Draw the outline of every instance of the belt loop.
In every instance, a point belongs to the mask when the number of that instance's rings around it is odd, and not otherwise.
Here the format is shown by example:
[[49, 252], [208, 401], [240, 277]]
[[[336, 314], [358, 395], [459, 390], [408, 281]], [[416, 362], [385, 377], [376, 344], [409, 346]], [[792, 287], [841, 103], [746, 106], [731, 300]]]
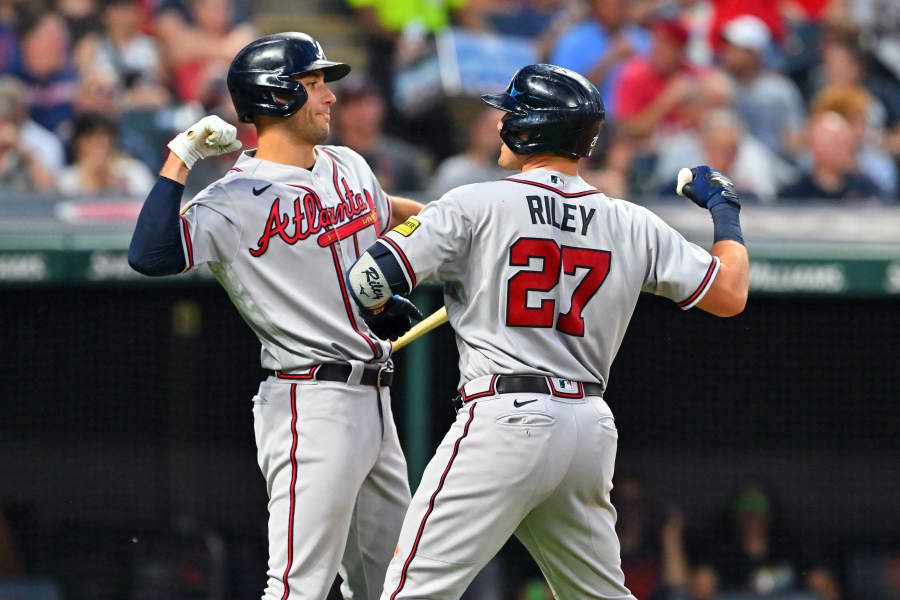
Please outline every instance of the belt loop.
[[355, 360], [348, 361], [351, 368], [351, 372], [347, 379], [346, 383], [352, 385], [359, 385], [361, 381], [363, 373], [365, 369], [365, 363]]

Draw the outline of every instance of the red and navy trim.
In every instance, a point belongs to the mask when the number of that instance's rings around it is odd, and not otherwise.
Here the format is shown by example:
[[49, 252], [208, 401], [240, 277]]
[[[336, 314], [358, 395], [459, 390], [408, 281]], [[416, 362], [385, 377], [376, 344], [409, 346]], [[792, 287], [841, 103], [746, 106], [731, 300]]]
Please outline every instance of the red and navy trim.
[[718, 261], [714, 256], [713, 259], [702, 281], [696, 290], [686, 299], [678, 303], [678, 306], [683, 308], [694, 302], [706, 289], [712, 280]]
[[[348, 294], [345, 286], [344, 273], [341, 267], [335, 244], [331, 244], [330, 247], [342, 297], [349, 321], [353, 329], [366, 341], [373, 353], [373, 358], [377, 359], [381, 357], [382, 353], [381, 347], [373, 342], [370, 338], [359, 329], [350, 303]], [[312, 189], [306, 186], [298, 184], [288, 184], [289, 186], [305, 190], [311, 195], [320, 211], [322, 207], [322, 203], [316, 192]], [[333, 232], [335, 230], [333, 226], [329, 226]]]
[[315, 378], [315, 374], [321, 365], [317, 365], [310, 368], [310, 370], [306, 373], [285, 373], [279, 370], [275, 370], [275, 375], [278, 379], [295, 380], [310, 380]]
[[290, 593], [290, 589], [288, 581], [293, 559], [293, 532], [296, 497], [295, 487], [297, 481], [298, 469], [296, 453], [298, 445], [298, 439], [297, 424], [298, 414], [296, 400], [296, 384], [292, 384], [290, 392], [291, 408], [291, 428], [292, 442], [290, 458], [291, 464], [291, 476], [287, 546], [287, 562], [282, 579], [284, 589], [281, 600], [287, 600]]
[[393, 240], [386, 236], [379, 239], [389, 244], [396, 252], [403, 264], [410, 280], [410, 290], [416, 287], [417, 283], [416, 276], [409, 260], [401, 248]]
[[495, 384], [499, 374], [493, 374], [488, 390], [467, 396], [465, 391], [465, 387], [464, 385], [460, 391], [460, 395], [462, 399], [463, 403], [481, 398], [495, 395]]
[[350, 302], [338, 255], [334, 244], [330, 246], [343, 301], [348, 318], [354, 330], [366, 341], [373, 353], [373, 358], [378, 359], [382, 353], [381, 347], [373, 342], [371, 339], [358, 328], [354, 314]]
[[185, 243], [187, 251], [188, 259], [188, 264], [187, 269], [194, 267], [194, 262], [192, 246], [188, 223], [184, 216], [181, 216], [182, 223], [184, 234]]
[[584, 392], [582, 382], [578, 381], [573, 382], [577, 385], [577, 392], [569, 393], [558, 391], [554, 385], [550, 376], [547, 376], [549, 387], [552, 395], [558, 397], [574, 399], [584, 398]]
[[[333, 174], [333, 184], [339, 200], [345, 198], [340, 189], [338, 181], [338, 169], [336, 161], [333, 154], [321, 147], [322, 152], [331, 159]], [[373, 203], [369, 203], [370, 211], [376, 215], [374, 223], [376, 233], [376, 237], [380, 237], [380, 228], [377, 216], [377, 211]], [[354, 235], [354, 242], [356, 245], [356, 253], [358, 259], [360, 255], [356, 235]]]
[[443, 487], [446, 478], [453, 463], [459, 452], [460, 445], [463, 439], [468, 435], [469, 429], [474, 417], [474, 413], [477, 403], [473, 403], [469, 410], [469, 417], [464, 427], [463, 433], [456, 441], [448, 463], [441, 477], [437, 488], [431, 496], [428, 508], [425, 513], [418, 529], [416, 537], [409, 556], [405, 562], [401, 572], [400, 581], [397, 588], [390, 597], [390, 600], [394, 600], [404, 587], [406, 580], [408, 568], [416, 553], [422, 536], [425, 525], [434, 508], [436, 497]]
[[333, 178], [333, 184], [338, 198], [344, 201], [344, 197], [340, 189], [338, 181], [338, 170], [335, 158], [333, 156], [331, 153], [322, 148], [322, 150], [329, 158], [332, 164]]
[[568, 193], [546, 184], [525, 180], [513, 178], [506, 178], [502, 181], [509, 181], [538, 187], [546, 189], [566, 198], [576, 198], [596, 194], [603, 194], [600, 190], [595, 189], [572, 193]]
[[385, 226], [385, 231], [391, 230], [392, 208], [392, 199], [389, 195], [385, 194], [386, 201], [388, 210], [387, 219]]
[[230, 171], [242, 172], [244, 171], [240, 168], [236, 167], [233, 167], [228, 170]]

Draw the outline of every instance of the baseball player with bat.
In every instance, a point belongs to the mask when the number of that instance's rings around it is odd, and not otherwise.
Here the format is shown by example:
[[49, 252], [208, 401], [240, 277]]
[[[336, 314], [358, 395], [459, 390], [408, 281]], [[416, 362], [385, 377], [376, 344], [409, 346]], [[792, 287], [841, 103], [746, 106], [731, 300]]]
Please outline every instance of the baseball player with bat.
[[680, 174], [678, 191], [712, 213], [715, 240], [711, 253], [689, 242], [650, 211], [593, 189], [578, 176], [578, 159], [590, 155], [605, 113], [597, 88], [577, 73], [551, 65], [530, 65], [515, 74], [506, 93], [484, 96], [482, 100], [506, 113], [497, 125], [502, 139], [500, 166], [520, 172], [503, 180], [457, 187], [388, 233], [362, 255], [348, 273], [349, 286], [367, 318], [374, 321], [393, 294], [406, 294], [426, 278], [444, 281], [446, 309], [458, 343], [460, 378], [457, 417], [426, 469], [403, 523], [396, 556], [389, 567], [381, 600], [458, 599], [476, 574], [513, 534], [518, 537], [538, 563], [557, 598], [567, 600], [593, 598], [633, 600], [621, 573], [614, 509], [609, 499], [618, 437], [613, 416], [603, 397], [610, 369], [641, 291], [664, 295], [685, 310], [695, 306], [721, 317], [741, 313], [748, 293], [748, 260], [738, 219], [740, 204], [730, 180], [704, 165]]
[[320, 145], [327, 136], [334, 97], [327, 84], [348, 74], [350, 66], [327, 60], [319, 43], [304, 33], [284, 33], [259, 38], [240, 51], [229, 68], [227, 84], [240, 120], [255, 123], [259, 140], [258, 150], [242, 153], [228, 174], [199, 193], [179, 215], [184, 180], [196, 159], [239, 150], [235, 128], [215, 116], [207, 116], [168, 143], [171, 152], [142, 209], [130, 246], [129, 259], [133, 268], [147, 275], [177, 274], [206, 263], [260, 341], [262, 366], [271, 372], [252, 401], [259, 466], [265, 478], [269, 499], [269, 560], [265, 600], [324, 600], [340, 568], [345, 598], [377, 599], [410, 497], [406, 467], [393, 420], [388, 386], [392, 383], [391, 345], [379, 338], [395, 338], [408, 329], [417, 311], [406, 299], [396, 298], [371, 326], [363, 321], [345, 285], [345, 269], [385, 231], [420, 211], [420, 203], [386, 195], [363, 158], [348, 148]]

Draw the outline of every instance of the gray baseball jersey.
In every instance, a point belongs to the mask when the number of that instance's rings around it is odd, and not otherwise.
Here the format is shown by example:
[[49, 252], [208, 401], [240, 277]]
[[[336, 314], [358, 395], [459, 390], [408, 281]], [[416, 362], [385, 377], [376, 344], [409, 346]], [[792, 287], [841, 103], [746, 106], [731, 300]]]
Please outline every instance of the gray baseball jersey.
[[393, 421], [388, 390], [353, 383], [317, 380], [317, 366], [323, 363], [351, 363], [358, 382], [364, 363], [387, 362], [392, 347], [372, 334], [347, 294], [344, 272], [390, 223], [390, 202], [362, 157], [344, 147], [318, 146], [312, 170], [257, 159], [244, 152], [229, 173], [196, 196], [182, 212], [182, 242], [188, 269], [206, 262], [262, 344], [262, 367], [278, 372], [262, 382], [253, 403], [258, 462], [266, 482], [269, 499], [269, 564], [264, 600], [321, 600], [326, 596], [339, 569], [354, 598], [373, 600], [378, 596], [410, 496], [405, 463]]
[[580, 178], [538, 168], [498, 181], [458, 187], [424, 208], [420, 214], [389, 232], [382, 240], [397, 257], [411, 286], [430, 278], [446, 282], [445, 300], [450, 322], [457, 335], [461, 384], [489, 374], [536, 374], [606, 385], [610, 366], [621, 343], [641, 290], [663, 295], [686, 309], [695, 305], [707, 291], [719, 268], [719, 260], [684, 238], [645, 207], [607, 197]]
[[318, 364], [344, 361], [385, 362], [391, 353], [390, 343], [377, 338], [367, 327], [347, 293], [344, 274], [360, 253], [370, 246], [390, 222], [390, 201], [361, 156], [346, 147], [318, 146], [314, 168], [310, 170], [254, 158], [250, 153], [243, 153], [228, 174], [199, 193], [184, 209], [182, 235], [187, 269], [206, 263], [262, 344], [261, 359], [263, 368], [297, 373]]

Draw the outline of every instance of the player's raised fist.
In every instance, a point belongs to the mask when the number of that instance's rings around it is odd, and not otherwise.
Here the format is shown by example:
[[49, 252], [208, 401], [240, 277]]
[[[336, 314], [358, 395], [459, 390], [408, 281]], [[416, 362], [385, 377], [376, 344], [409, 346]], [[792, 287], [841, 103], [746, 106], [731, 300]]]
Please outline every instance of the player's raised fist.
[[730, 203], [740, 208], [740, 203], [733, 182], [721, 172], [704, 165], [690, 169], [684, 168], [679, 171], [676, 188], [676, 192], [680, 195], [688, 198], [703, 208], [711, 209], [715, 206], [724, 202]]
[[394, 340], [400, 337], [411, 328], [413, 319], [422, 320], [423, 316], [416, 306], [409, 300], [399, 295], [394, 295], [382, 306], [375, 309], [362, 310], [363, 317], [370, 328], [379, 338]]
[[199, 160], [206, 157], [215, 156], [240, 150], [242, 146], [241, 142], [236, 139], [237, 128], [215, 115], [210, 115], [203, 118], [183, 132], [179, 134], [168, 143], [168, 148], [182, 160], [189, 169]]

